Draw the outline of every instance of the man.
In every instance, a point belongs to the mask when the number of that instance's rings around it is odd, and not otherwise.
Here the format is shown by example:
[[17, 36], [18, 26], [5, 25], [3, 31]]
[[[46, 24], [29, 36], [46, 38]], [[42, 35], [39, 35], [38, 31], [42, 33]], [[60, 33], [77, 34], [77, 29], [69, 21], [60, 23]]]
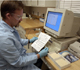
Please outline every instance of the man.
[[37, 54], [33, 53], [26, 53], [26, 50], [22, 47], [25, 45], [29, 43], [27, 42], [31, 43], [34, 42], [37, 38], [38, 37], [33, 37], [33, 38], [29, 40], [27, 39], [21, 39], [16, 29], [14, 28], [20, 25], [18, 24], [21, 22], [23, 13], [23, 6], [22, 2], [13, 0], [9, 1], [11, 0], [6, 0], [2, 2], [1, 7], [1, 12], [2, 20], [0, 22], [0, 70], [41, 70], [33, 64], [36, 63], [37, 61], [37, 59], [42, 58], [40, 57], [46, 56], [48, 52], [48, 48], [45, 48]]

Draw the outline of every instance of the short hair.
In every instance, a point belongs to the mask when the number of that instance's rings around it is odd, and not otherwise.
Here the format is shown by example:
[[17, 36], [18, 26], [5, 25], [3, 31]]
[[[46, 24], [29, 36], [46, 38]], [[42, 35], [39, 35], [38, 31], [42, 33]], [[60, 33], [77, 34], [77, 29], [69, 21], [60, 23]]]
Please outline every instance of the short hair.
[[21, 1], [11, 0], [6, 0], [2, 2], [1, 7], [1, 15], [4, 20], [6, 18], [5, 14], [6, 16], [6, 13], [14, 13], [16, 11], [14, 10], [19, 10], [23, 9], [24, 6], [22, 2]]

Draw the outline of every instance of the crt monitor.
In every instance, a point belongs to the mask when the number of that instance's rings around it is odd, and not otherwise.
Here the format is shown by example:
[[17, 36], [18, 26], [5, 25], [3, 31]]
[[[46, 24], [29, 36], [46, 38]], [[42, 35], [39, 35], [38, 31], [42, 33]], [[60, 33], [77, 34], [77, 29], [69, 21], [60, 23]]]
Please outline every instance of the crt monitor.
[[80, 21], [77, 20], [80, 20], [79, 18], [75, 17], [74, 18], [74, 13], [73, 12], [66, 9], [62, 9], [52, 8], [48, 8], [46, 13], [44, 25], [44, 28], [46, 32], [57, 38], [64, 37], [72, 37], [77, 35], [77, 31], [79, 30], [79, 23]]

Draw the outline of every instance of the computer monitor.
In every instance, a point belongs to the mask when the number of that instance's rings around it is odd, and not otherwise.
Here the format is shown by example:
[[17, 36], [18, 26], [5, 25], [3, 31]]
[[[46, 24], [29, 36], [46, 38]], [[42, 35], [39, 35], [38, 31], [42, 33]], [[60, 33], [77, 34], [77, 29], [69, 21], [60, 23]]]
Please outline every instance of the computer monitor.
[[44, 28], [47, 33], [57, 38], [64, 37], [71, 37], [76, 36], [79, 29], [80, 19], [78, 17], [74, 17], [74, 13], [73, 12], [66, 9], [60, 9], [52, 8], [48, 8], [46, 13], [44, 25]]

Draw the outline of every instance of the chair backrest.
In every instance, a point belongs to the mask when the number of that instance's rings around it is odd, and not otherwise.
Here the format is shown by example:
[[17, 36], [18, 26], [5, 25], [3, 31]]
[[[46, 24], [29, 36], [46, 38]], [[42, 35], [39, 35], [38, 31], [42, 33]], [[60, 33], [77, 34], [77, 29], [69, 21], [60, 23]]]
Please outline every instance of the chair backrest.
[[26, 32], [19, 24], [19, 27], [16, 27], [16, 29], [18, 32], [21, 38], [26, 39], [26, 35], [25, 37]]

